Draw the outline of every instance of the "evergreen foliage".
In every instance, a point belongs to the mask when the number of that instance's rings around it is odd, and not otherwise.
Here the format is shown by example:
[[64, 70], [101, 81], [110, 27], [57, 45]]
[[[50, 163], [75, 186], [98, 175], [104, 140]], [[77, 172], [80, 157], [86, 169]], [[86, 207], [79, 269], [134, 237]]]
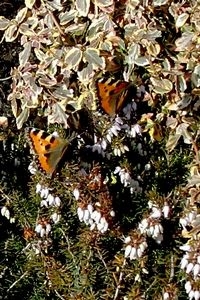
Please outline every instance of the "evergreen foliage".
[[[79, 300], [124, 299], [165, 299], [200, 299], [200, 273], [199, 236], [200, 220], [199, 208], [200, 164], [199, 137], [200, 133], [200, 92], [199, 32], [200, 5], [198, 1], [175, 2], [164, 0], [142, 1], [134, 0], [84, 0], [62, 1], [25, 0], [1, 4], [0, 30], [2, 34], [0, 113], [0, 195], [1, 203], [0, 226], [1, 231], [0, 246], [0, 299], [75, 299]], [[55, 166], [55, 172], [42, 172], [35, 162], [40, 159], [39, 153], [30, 153], [30, 135], [34, 127], [52, 134], [51, 140], [45, 132], [39, 136], [50, 143], [45, 147], [47, 162], [54, 165], [57, 153], [61, 154]], [[54, 140], [65, 146], [63, 151], [47, 151]], [[6, 5], [14, 9], [7, 9]]]

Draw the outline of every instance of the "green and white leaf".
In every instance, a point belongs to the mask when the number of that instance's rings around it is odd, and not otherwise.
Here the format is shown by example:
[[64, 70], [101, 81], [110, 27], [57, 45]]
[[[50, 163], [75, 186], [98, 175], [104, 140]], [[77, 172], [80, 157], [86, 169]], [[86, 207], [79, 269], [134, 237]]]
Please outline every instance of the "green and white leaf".
[[183, 13], [177, 17], [176, 22], [176, 27], [179, 28], [183, 26], [189, 17], [189, 14], [187, 13]]
[[181, 134], [170, 134], [168, 140], [166, 144], [166, 150], [170, 152], [175, 148], [178, 142], [181, 137]]
[[67, 129], [69, 126], [68, 127], [68, 123], [67, 121], [68, 117], [65, 112], [62, 106], [58, 103], [54, 103], [52, 107], [52, 112], [48, 117], [48, 122], [49, 124], [53, 124], [57, 123], [59, 124], [63, 124], [63, 127]]
[[87, 48], [85, 52], [84, 53], [84, 58], [88, 63], [92, 64], [92, 65], [94, 69], [103, 68], [101, 69], [105, 68], [105, 61], [103, 57], [100, 57], [99, 52], [99, 50], [94, 48]]
[[194, 33], [192, 32], [184, 32], [181, 37], [176, 40], [175, 43], [176, 47], [176, 51], [185, 51], [185, 49], [189, 49], [192, 44], [193, 36], [194, 38]]
[[81, 82], [86, 85], [92, 80], [90, 79], [94, 77], [94, 70], [91, 63], [88, 63], [86, 67], [84, 68], [79, 72], [77, 72], [78, 76], [78, 78], [80, 81]]
[[157, 93], [160, 94], [164, 95], [162, 94], [168, 93], [173, 89], [173, 85], [171, 81], [167, 79], [159, 79], [151, 77], [150, 79], [153, 86], [153, 90]]
[[31, 42], [28, 42], [23, 45], [24, 47], [23, 52], [22, 50], [19, 54], [19, 60], [20, 66], [24, 66], [28, 61], [30, 56], [31, 50]]
[[145, 66], [149, 65], [149, 60], [145, 57], [139, 57], [135, 60], [135, 64], [139, 66]]
[[0, 30], [4, 30], [9, 26], [10, 22], [10, 21], [3, 16], [0, 16]]
[[65, 62], [67, 65], [67, 69], [75, 69], [79, 64], [82, 58], [82, 51], [78, 48], [73, 47], [73, 48], [68, 51], [65, 57]]
[[36, 0], [25, 0], [25, 4], [27, 8], [28, 7], [29, 9], [33, 9], [32, 8]]
[[77, 10], [71, 10], [64, 13], [61, 13], [59, 16], [60, 21], [60, 25], [65, 25], [72, 21], [76, 18], [78, 14]]
[[17, 38], [18, 34], [18, 26], [15, 24], [10, 25], [5, 31], [4, 37], [5, 35], [5, 41], [7, 42], [11, 42], [15, 40]]
[[22, 23], [24, 20], [27, 14], [28, 8], [26, 7], [22, 8], [17, 14], [17, 15], [15, 19], [18, 24]]
[[20, 114], [19, 113], [19, 117], [18, 115], [16, 119], [16, 124], [18, 129], [21, 129], [23, 125], [28, 119], [30, 113], [30, 109], [28, 107], [24, 107], [26, 108], [23, 108]]
[[80, 16], [86, 17], [88, 15], [90, 6], [90, 0], [76, 0], [76, 7], [78, 11]]

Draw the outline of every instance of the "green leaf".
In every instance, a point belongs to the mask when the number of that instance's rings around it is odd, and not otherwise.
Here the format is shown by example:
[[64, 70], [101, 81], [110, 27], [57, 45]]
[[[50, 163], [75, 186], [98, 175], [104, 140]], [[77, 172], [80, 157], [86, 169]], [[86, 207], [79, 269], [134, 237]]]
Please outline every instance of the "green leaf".
[[189, 16], [189, 14], [185, 13], [183, 13], [177, 17], [176, 23], [176, 27], [179, 28], [183, 26], [187, 20]]
[[52, 88], [51, 87], [56, 85], [57, 83], [57, 82], [56, 78], [52, 77], [51, 77], [44, 75], [42, 76], [41, 74], [41, 78], [38, 79], [38, 83], [39, 82], [41, 86], [44, 86], [48, 88]]
[[183, 138], [184, 142], [184, 143], [189, 144], [191, 144], [192, 140], [191, 134], [190, 134], [188, 130], [189, 124], [185, 123], [181, 123], [181, 125], [180, 123], [176, 129], [176, 132], [178, 135], [181, 134]]
[[179, 75], [178, 78], [179, 85], [181, 93], [182, 92], [184, 92], [187, 88], [187, 84], [185, 79], [183, 75]]
[[40, 49], [35, 48], [34, 51], [34, 52], [36, 56], [39, 61], [47, 63], [45, 60], [46, 59], [47, 60], [46, 54]]
[[126, 58], [126, 62], [129, 64], [134, 64], [135, 62], [138, 58], [140, 54], [140, 46], [137, 44], [132, 45], [129, 49], [128, 56]]
[[52, 93], [54, 97], [60, 100], [64, 100], [66, 101], [69, 97], [69, 99], [73, 99], [74, 97], [73, 91], [72, 89], [68, 89], [68, 85], [62, 82], [59, 86], [58, 83], [55, 89]]
[[70, 22], [74, 20], [77, 16], [78, 14], [77, 10], [71, 10], [69, 11], [64, 12], [66, 13], [62, 13], [59, 15], [60, 21], [60, 25], [65, 25]]
[[24, 108], [23, 109], [19, 115], [16, 119], [16, 124], [18, 129], [21, 129], [24, 123], [25, 122], [27, 121], [29, 116], [30, 110], [30, 109], [26, 107]]
[[31, 42], [28, 42], [23, 45], [24, 47], [23, 52], [22, 50], [19, 54], [19, 62], [21, 66], [24, 66], [27, 62], [29, 59], [31, 51]]
[[12, 112], [15, 118], [17, 117], [18, 113], [18, 104], [15, 97], [11, 97], [11, 93], [8, 97], [8, 100], [11, 100], [11, 106]]
[[86, 67], [84, 68], [79, 72], [76, 73], [78, 73], [78, 77], [81, 82], [87, 84], [90, 82], [92, 76], [93, 78], [94, 74], [94, 71], [92, 67], [92, 64], [88, 63]]
[[[30, 28], [29, 24], [28, 24], [24, 22], [25, 23], [20, 24], [19, 28], [19, 32], [23, 35], [31, 37], [36, 35], [34, 34], [36, 34], [32, 28]], [[38, 25], [37, 20], [34, 25], [32, 23], [31, 26], [35, 26], [36, 27]], [[34, 19], [35, 21], [35, 18]]]
[[54, 103], [52, 106], [52, 111], [51, 109], [52, 113], [48, 116], [48, 122], [49, 124], [53, 124], [57, 123], [59, 124], [63, 124], [63, 127], [67, 129], [68, 127], [69, 129], [68, 123], [67, 121], [68, 117], [65, 112], [62, 106], [58, 103]]
[[139, 57], [135, 60], [135, 64], [139, 66], [145, 66], [149, 65], [149, 60], [145, 57]]
[[15, 19], [16, 20], [18, 24], [22, 22], [25, 18], [27, 14], [28, 9], [29, 8], [25, 7], [21, 9], [18, 13]]
[[76, 0], [76, 7], [78, 11], [80, 16], [86, 17], [88, 14], [90, 6], [90, 0]]
[[189, 124], [183, 123], [182, 123], [177, 126], [176, 131], [175, 133], [169, 135], [169, 138], [166, 144], [166, 148], [168, 151], [172, 151], [176, 146], [180, 138], [183, 137], [184, 143], [189, 144], [193, 143], [192, 142], [192, 138], [191, 135], [188, 130]]
[[160, 52], [161, 49], [159, 44], [150, 42], [148, 46], [147, 44], [147, 52], [149, 56], [157, 57]]
[[74, 48], [70, 49], [65, 57], [65, 62], [67, 65], [67, 69], [72, 69], [76, 68], [79, 64], [82, 58], [82, 51], [80, 49], [73, 47]]
[[101, 58], [99, 55], [99, 50], [98, 50], [94, 48], [87, 48], [85, 52], [84, 53], [84, 57], [87, 62], [93, 65], [94, 69], [100, 68], [104, 68], [105, 66], [105, 61], [102, 56]]
[[194, 33], [190, 32], [184, 32], [181, 37], [176, 40], [175, 43], [176, 47], [176, 51], [186, 51], [184, 50], [189, 49], [192, 43], [192, 40], [194, 36]]
[[150, 79], [152, 83], [153, 87], [153, 89], [156, 93], [161, 94], [169, 93], [173, 88], [173, 85], [171, 81], [167, 79], [158, 79], [151, 77]]
[[171, 152], [176, 146], [181, 136], [181, 134], [170, 134], [168, 140], [166, 144], [166, 147], [167, 151]]
[[27, 8], [28, 7], [29, 9], [33, 9], [32, 8], [36, 0], [25, 0], [25, 4]]
[[11, 25], [6, 29], [5, 34], [5, 38], [6, 42], [11, 42], [13, 41], [17, 38], [18, 34], [18, 28], [16, 24], [12, 24], [14, 25]]
[[2, 16], [0, 16], [0, 30], [5, 30], [8, 26], [10, 22], [9, 20]]

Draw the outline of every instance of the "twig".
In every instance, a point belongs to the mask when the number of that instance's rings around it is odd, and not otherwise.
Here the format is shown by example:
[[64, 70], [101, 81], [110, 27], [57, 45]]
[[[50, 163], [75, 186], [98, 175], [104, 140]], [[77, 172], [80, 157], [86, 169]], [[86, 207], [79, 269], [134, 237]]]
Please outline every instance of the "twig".
[[25, 272], [25, 273], [21, 275], [19, 279], [14, 282], [7, 291], [7, 292], [11, 290], [16, 284], [28, 274], [28, 271]]
[[125, 266], [126, 262], [126, 259], [124, 259], [122, 267], [122, 270], [119, 275], [119, 278], [117, 286], [113, 300], [116, 300], [118, 296], [120, 287], [121, 287], [121, 283], [123, 278], [123, 270]]
[[67, 237], [64, 232], [60, 227], [60, 229], [63, 234], [63, 235], [65, 238], [68, 245], [68, 250], [72, 257], [74, 264], [76, 263], [75, 258], [74, 260], [74, 256], [70, 249], [70, 245], [68, 237]]
[[57, 291], [58, 290], [54, 290], [56, 294], [61, 300], [65, 300], [66, 299], [62, 297]]
[[53, 20], [55, 25], [56, 26], [58, 30], [61, 35], [61, 36], [65, 36], [65, 34], [61, 28], [55, 17], [53, 13], [49, 10], [49, 13]]
[[12, 202], [11, 198], [7, 195], [4, 193], [3, 189], [0, 188], [0, 193], [2, 194], [2, 198], [4, 198], [0, 200], [2, 200], [6, 199], [7, 200], [10, 202]]
[[144, 294], [144, 296], [146, 296], [148, 292], [152, 287], [153, 286], [157, 283], [156, 277], [154, 280], [146, 290]]
[[174, 257], [172, 253], [171, 258], [171, 268], [169, 282], [171, 282], [173, 280], [174, 276]]
[[12, 76], [7, 76], [9, 77], [1, 78], [0, 77], [0, 81], [4, 81], [12, 78]]
[[105, 262], [98, 248], [97, 251], [101, 260], [103, 263], [107, 271], [108, 274], [109, 271]]

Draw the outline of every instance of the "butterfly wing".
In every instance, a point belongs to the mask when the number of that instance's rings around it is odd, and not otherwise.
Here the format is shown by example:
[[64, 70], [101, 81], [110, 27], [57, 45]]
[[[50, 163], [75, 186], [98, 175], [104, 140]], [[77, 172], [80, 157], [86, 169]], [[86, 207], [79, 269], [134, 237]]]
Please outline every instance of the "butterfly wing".
[[29, 130], [29, 139], [31, 143], [32, 148], [37, 156], [37, 161], [39, 165], [39, 167], [49, 175], [53, 175], [57, 166], [59, 162], [62, 158], [67, 148], [68, 144], [67, 140], [61, 139], [60, 137], [56, 136], [53, 134], [49, 134], [42, 130], [41, 130], [33, 128]]
[[116, 114], [120, 111], [123, 106], [126, 99], [128, 88], [130, 85], [130, 83], [123, 81], [115, 81], [111, 79], [107, 79], [109, 80], [105, 80], [97, 82], [97, 93], [100, 103], [101, 108], [109, 115], [113, 117]]

